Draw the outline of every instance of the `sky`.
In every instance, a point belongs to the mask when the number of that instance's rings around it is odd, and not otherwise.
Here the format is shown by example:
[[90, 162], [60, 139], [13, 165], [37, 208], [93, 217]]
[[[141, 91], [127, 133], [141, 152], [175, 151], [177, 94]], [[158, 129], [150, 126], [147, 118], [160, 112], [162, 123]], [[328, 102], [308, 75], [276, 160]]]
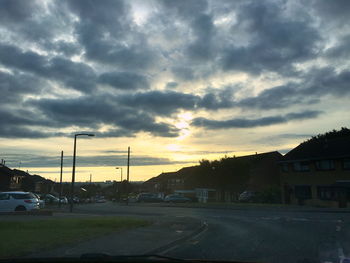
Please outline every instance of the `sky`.
[[312, 136], [332, 130], [350, 126], [350, 69], [350, 0], [338, 0], [211, 1], [194, 0], [160, 1], [152, 0], [114, 1], [66, 0], [54, 1], [0, 0], [0, 156], [10, 168], [19, 168], [59, 181], [60, 155], [64, 150], [64, 182], [71, 179], [74, 134], [83, 132], [94, 133], [95, 137], [78, 137], [76, 181], [88, 181], [91, 173], [93, 181], [120, 180], [122, 166], [124, 179], [126, 175], [127, 147], [131, 147], [130, 177], [131, 181], [142, 181], [161, 173], [174, 171], [186, 166], [196, 165], [202, 159], [214, 160], [219, 158], [274, 151], [285, 153]]

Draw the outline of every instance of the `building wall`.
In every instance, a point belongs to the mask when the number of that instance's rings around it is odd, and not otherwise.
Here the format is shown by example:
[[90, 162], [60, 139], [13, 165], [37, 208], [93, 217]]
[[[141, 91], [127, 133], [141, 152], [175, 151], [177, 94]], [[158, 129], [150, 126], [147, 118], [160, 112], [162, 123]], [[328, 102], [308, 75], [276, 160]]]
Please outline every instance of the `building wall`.
[[[334, 160], [334, 170], [318, 170], [316, 167], [316, 161], [309, 162], [309, 171], [294, 171], [293, 167], [293, 163], [288, 163], [288, 172], [283, 171], [282, 165], [281, 168], [281, 183], [282, 197], [283, 203], [319, 206], [332, 207], [338, 207], [340, 201], [336, 200], [320, 200], [318, 193], [318, 187], [329, 187], [336, 184], [337, 180], [338, 181], [350, 180], [350, 170], [344, 170], [343, 167], [342, 160]], [[306, 199], [301, 201], [300, 198], [296, 198], [296, 186], [311, 186], [311, 199]]]

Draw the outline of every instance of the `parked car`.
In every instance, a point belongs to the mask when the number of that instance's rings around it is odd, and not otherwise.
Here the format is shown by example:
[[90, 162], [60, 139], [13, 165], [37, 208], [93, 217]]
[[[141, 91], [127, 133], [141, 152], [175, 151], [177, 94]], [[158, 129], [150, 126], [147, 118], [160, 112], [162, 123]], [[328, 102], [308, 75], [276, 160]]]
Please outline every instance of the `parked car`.
[[48, 204], [58, 204], [59, 202], [59, 198], [56, 197], [50, 194], [46, 194], [44, 197], [45, 203]]
[[256, 192], [252, 191], [251, 191], [245, 190], [247, 191], [242, 192], [239, 196], [238, 200], [241, 202], [254, 202], [256, 196]]
[[137, 196], [137, 202], [163, 202], [163, 199], [159, 197], [155, 194], [149, 193], [142, 193]]
[[96, 203], [105, 203], [106, 201], [106, 199], [104, 198], [98, 198], [97, 200], [96, 198]]
[[3, 212], [22, 211], [26, 211], [35, 210], [39, 209], [39, 201], [37, 197], [32, 193], [28, 192], [21, 192], [17, 191], [15, 192], [0, 192], [0, 211]]
[[68, 201], [67, 197], [64, 196], [59, 199], [62, 205], [63, 204], [68, 204]]
[[41, 209], [45, 207], [45, 202], [42, 198], [42, 195], [36, 194], [37, 193], [32, 193], [37, 197], [39, 204], [39, 206]]
[[192, 201], [191, 199], [180, 195], [175, 194], [171, 194], [171, 195], [166, 196], [164, 200], [165, 202], [174, 203], [187, 203]]

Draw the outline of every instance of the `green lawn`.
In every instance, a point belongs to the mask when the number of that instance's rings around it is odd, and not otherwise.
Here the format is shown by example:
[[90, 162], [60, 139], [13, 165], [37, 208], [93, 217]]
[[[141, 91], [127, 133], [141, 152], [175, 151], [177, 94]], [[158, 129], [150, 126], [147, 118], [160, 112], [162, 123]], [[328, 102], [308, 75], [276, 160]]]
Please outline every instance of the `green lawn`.
[[1, 238], [0, 247], [0, 256], [1, 258], [20, 256], [40, 250], [50, 249], [58, 246], [80, 241], [99, 236], [120, 230], [144, 226], [151, 224], [144, 220], [130, 218], [110, 217], [95, 217], [93, 218], [66, 218], [39, 220], [21, 221], [0, 221], [0, 233]]

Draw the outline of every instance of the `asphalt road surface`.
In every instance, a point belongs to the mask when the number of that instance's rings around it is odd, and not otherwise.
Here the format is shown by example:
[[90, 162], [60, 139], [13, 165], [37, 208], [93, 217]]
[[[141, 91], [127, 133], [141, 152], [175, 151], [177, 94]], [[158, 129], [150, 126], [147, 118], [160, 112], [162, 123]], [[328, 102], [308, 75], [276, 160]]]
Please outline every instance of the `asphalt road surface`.
[[178, 258], [197, 259], [207, 259], [268, 262], [339, 262], [346, 252], [346, 245], [350, 240], [348, 228], [350, 220], [350, 213], [299, 212], [277, 209], [252, 209], [235, 209], [237, 210], [168, 207], [158, 207], [145, 204], [138, 205], [134, 204], [126, 206], [109, 203], [78, 206], [75, 210], [79, 212], [98, 214], [114, 214], [142, 217], [161, 217], [165, 219], [175, 217], [194, 218], [206, 223], [207, 227], [203, 232], [162, 253], [164, 255]]

